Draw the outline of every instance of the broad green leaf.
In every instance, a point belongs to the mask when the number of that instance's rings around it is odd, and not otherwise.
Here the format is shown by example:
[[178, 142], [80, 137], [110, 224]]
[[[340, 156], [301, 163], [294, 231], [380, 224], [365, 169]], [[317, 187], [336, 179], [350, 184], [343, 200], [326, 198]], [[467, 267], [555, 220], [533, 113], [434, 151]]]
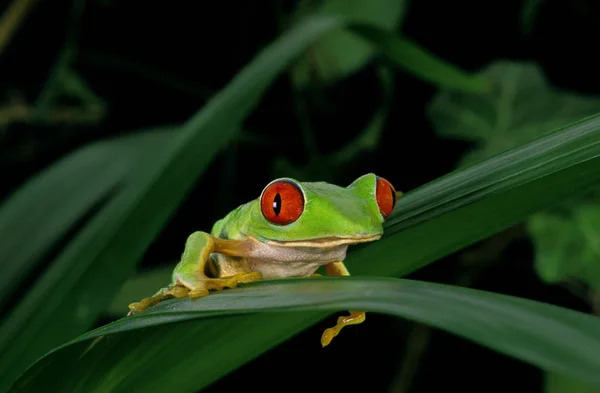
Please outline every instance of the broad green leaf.
[[597, 290], [600, 289], [600, 204], [580, 203], [567, 210], [547, 212], [534, 215], [528, 222], [528, 231], [533, 236], [536, 253], [536, 267], [541, 277], [548, 282], [557, 282], [570, 278], [576, 278], [585, 282]]
[[[577, 195], [595, 185], [600, 179], [600, 117], [596, 116], [555, 132], [521, 147], [467, 169], [463, 169], [408, 193], [398, 201], [398, 207], [386, 224], [386, 237], [367, 246], [353, 249], [348, 256], [350, 271], [355, 274], [386, 275], [405, 274], [465, 246], [523, 220], [530, 214], [563, 200], [566, 196]], [[143, 347], [149, 363], [155, 358], [181, 359], [173, 354], [182, 352], [181, 367], [169, 368], [175, 374], [162, 383], [181, 384], [182, 389], [191, 389], [211, 382], [322, 318], [326, 313], [291, 313], [272, 316], [260, 314], [231, 320], [224, 318], [211, 320], [210, 325], [187, 322], [177, 323], [157, 310], [174, 309], [187, 303], [167, 302], [154, 309], [158, 329], [128, 333], [123, 340], [117, 339], [118, 345], [106, 349], [106, 357], [115, 353], [115, 359], [97, 364], [92, 357], [93, 367], [109, 367], [87, 375], [88, 363], [81, 360], [82, 372], [72, 372], [69, 383], [80, 384], [95, 383], [99, 375], [105, 385], [98, 388], [97, 392], [108, 392], [110, 387], [132, 374], [133, 379], [143, 382], [136, 365], [148, 372], [150, 364], [142, 363], [133, 348], [147, 342], [153, 348]], [[78, 359], [87, 344], [77, 344], [39, 361], [20, 381], [32, 384], [54, 381], [54, 367], [72, 359]], [[566, 354], [559, 351], [548, 357], [540, 357], [538, 352], [516, 355], [523, 359], [556, 368], [564, 361], [573, 362], [573, 356], [587, 353], [591, 347], [577, 336], [561, 331], [555, 344], [560, 346], [566, 337], [571, 337]], [[530, 331], [535, 339], [548, 333], [547, 324], [569, 321], [569, 317], [545, 318], [542, 328], [524, 318], [514, 316], [502, 319], [503, 325], [487, 325], [487, 332], [503, 331], [505, 323], [516, 322], [523, 335]], [[244, 297], [250, 290], [262, 300], [256, 305], [266, 307], [262, 297], [262, 288], [272, 283], [259, 283], [243, 289]], [[432, 313], [449, 318], [461, 308], [462, 300], [440, 309], [448, 313]], [[189, 346], [189, 340], [174, 341], [173, 337], [198, 337], [201, 330], [206, 341], [193, 341], [199, 347]], [[486, 323], [497, 313], [495, 308], [493, 312], [473, 313], [472, 317]], [[370, 306], [366, 304], [328, 304], [333, 309]], [[115, 326], [141, 327], [132, 323], [135, 319], [117, 321]], [[364, 301], [368, 293], [377, 295], [383, 288], [370, 292], [360, 291], [359, 301]], [[95, 335], [107, 334], [113, 324], [91, 333]], [[212, 309], [211, 317], [223, 316], [223, 309]], [[511, 340], [506, 337], [495, 345], [511, 345]], [[419, 301], [414, 311], [425, 310], [427, 306]], [[582, 368], [576, 367], [568, 373], [580, 375]], [[598, 367], [595, 360], [584, 367]], [[475, 339], [473, 331], [466, 336]], [[199, 307], [208, 308], [204, 302]]]
[[546, 81], [541, 69], [537, 64], [500, 61], [491, 64], [478, 75], [487, 78], [494, 86], [487, 94], [477, 94], [448, 90], [438, 93], [428, 106], [428, 115], [438, 135], [458, 138], [475, 142], [478, 146], [463, 157], [461, 165], [466, 165], [483, 160], [534, 138], [550, 130], [561, 127], [580, 119], [600, 112], [600, 97], [589, 97], [554, 88]]
[[106, 307], [122, 282], [132, 273], [135, 265], [208, 164], [220, 149], [236, 136], [241, 121], [252, 111], [271, 82], [315, 39], [327, 32], [342, 25], [345, 21], [332, 17], [315, 17], [306, 20], [268, 46], [201, 110], [186, 123], [170, 143], [165, 143], [157, 154], [141, 160], [133, 170], [135, 177], [120, 194], [114, 198], [76, 235], [36, 284], [14, 309], [0, 330], [0, 392], [4, 392], [15, 378], [33, 361], [52, 347], [81, 333], [92, 325], [101, 311]]
[[[36, 392], [51, 384], [60, 391], [79, 392], [120, 392], [129, 391], [162, 392], [166, 391], [193, 392], [206, 386], [225, 372], [222, 365], [246, 359], [265, 343], [262, 338], [278, 341], [285, 337], [284, 330], [297, 330], [299, 321], [314, 320], [325, 311], [342, 311], [348, 309], [361, 309], [394, 315], [434, 326], [549, 370], [576, 376], [600, 386], [600, 319], [590, 315], [528, 300], [459, 287], [399, 279], [369, 278], [310, 278], [257, 283], [219, 293], [194, 301], [188, 299], [163, 302], [145, 313], [122, 319], [84, 335], [42, 358], [20, 378], [12, 391]], [[330, 345], [349, 345], [342, 332]], [[315, 336], [313, 345], [318, 346], [320, 337]], [[162, 370], [149, 377], [149, 370]], [[295, 311], [289, 319], [284, 311]], [[252, 327], [265, 333], [259, 336]], [[346, 329], [360, 329], [360, 324]], [[60, 378], [68, 372], [70, 378]], [[258, 312], [265, 314], [244, 315]]]
[[[330, 32], [315, 42], [293, 67], [293, 77], [297, 86], [301, 88], [311, 82], [311, 78], [315, 75], [319, 82], [334, 82], [362, 68], [372, 58], [374, 50], [371, 45], [349, 30], [340, 28]], [[323, 14], [336, 15], [346, 17], [355, 21], [373, 25], [377, 28], [392, 32], [402, 19], [405, 7], [405, 0], [324, 0], [316, 11]]]
[[79, 149], [61, 159], [29, 180], [0, 206], [0, 237], [3, 241], [0, 252], [0, 309], [8, 299], [11, 293], [26, 277], [53, 245], [87, 213], [99, 205], [113, 193], [117, 192], [126, 180], [127, 176], [141, 155], [150, 151], [150, 155], [173, 135], [169, 132], [154, 132], [137, 134], [115, 140], [101, 141]]

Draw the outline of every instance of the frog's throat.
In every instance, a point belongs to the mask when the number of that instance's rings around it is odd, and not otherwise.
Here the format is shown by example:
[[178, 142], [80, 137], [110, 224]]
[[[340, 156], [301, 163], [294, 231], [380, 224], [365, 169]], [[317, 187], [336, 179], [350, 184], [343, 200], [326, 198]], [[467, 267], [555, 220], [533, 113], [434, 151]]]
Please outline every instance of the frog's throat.
[[377, 234], [373, 235], [369, 235], [348, 237], [329, 237], [292, 241], [280, 241], [262, 238], [260, 241], [251, 236], [248, 237], [254, 241], [276, 246], [285, 247], [290, 247], [329, 248], [353, 244], [375, 241], [381, 238], [382, 234]]

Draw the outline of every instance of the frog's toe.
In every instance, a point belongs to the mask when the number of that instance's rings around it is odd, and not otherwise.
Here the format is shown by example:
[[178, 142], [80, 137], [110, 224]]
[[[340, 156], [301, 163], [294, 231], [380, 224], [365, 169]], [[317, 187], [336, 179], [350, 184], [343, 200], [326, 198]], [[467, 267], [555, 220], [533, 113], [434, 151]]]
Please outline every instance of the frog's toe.
[[179, 299], [188, 296], [190, 289], [184, 286], [180, 285], [174, 285], [170, 290], [165, 293], [165, 296], [172, 296]]
[[263, 278], [262, 273], [258, 272], [252, 272], [248, 273], [244, 273], [244, 275], [239, 279], [239, 283], [248, 283], [260, 280]]
[[152, 305], [156, 303], [158, 303], [159, 299], [154, 298], [156, 297], [150, 297], [152, 298], [147, 298], [143, 299], [138, 302], [135, 302], [128, 305], [129, 311], [128, 316], [145, 310]]
[[365, 321], [366, 317], [365, 312], [360, 312], [352, 311], [349, 316], [343, 316], [338, 318], [337, 323], [334, 327], [326, 329], [323, 333], [321, 340], [322, 347], [329, 345], [333, 338], [337, 336], [343, 327], [350, 325], [360, 324]]
[[163, 288], [154, 295], [148, 298], [145, 298], [139, 301], [129, 304], [129, 310], [128, 316], [145, 310], [151, 306], [170, 296], [177, 298], [182, 298], [188, 296], [189, 289], [183, 286], [179, 285], [174, 285], [167, 288]]
[[193, 299], [196, 298], [204, 297], [208, 295], [209, 295], [209, 290], [205, 288], [198, 288], [196, 289], [190, 290], [187, 296]]
[[135, 302], [128, 305], [129, 311], [127, 314], [127, 316], [129, 316], [135, 314], [135, 313], [143, 311], [145, 308], [142, 304], [141, 302]]
[[242, 272], [232, 276], [228, 277], [216, 278], [210, 278], [204, 281], [204, 285], [206, 289], [213, 290], [221, 290], [225, 288], [236, 288], [239, 283], [247, 283], [261, 278], [260, 273], [256, 272], [246, 273]]
[[241, 283], [248, 283], [262, 279], [262, 274], [259, 272], [242, 272], [233, 276], [217, 278], [201, 277], [203, 278], [194, 280], [189, 286], [189, 293], [186, 294], [191, 298], [197, 298], [207, 296], [211, 290], [222, 290], [226, 288], [236, 288]]

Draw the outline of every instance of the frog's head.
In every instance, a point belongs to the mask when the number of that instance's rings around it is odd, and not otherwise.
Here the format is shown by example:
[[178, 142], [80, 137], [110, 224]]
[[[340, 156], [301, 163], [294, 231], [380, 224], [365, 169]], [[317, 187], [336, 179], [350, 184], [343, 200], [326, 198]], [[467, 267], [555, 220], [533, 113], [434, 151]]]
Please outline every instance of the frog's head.
[[345, 188], [322, 182], [306, 182], [302, 183], [290, 178], [280, 178], [269, 183], [252, 206], [250, 224], [245, 230], [246, 234], [254, 237], [262, 242], [291, 247], [332, 247], [340, 245], [371, 241], [379, 239], [383, 232], [383, 223], [386, 217], [390, 215], [395, 205], [398, 196], [393, 186], [386, 180], [373, 174], [365, 174]]

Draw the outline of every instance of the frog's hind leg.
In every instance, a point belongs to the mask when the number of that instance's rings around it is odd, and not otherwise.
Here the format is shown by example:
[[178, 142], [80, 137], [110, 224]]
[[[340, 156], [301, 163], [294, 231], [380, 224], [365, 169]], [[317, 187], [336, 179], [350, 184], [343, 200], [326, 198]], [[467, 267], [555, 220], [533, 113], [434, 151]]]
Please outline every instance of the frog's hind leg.
[[[335, 326], [324, 331], [321, 340], [322, 347], [329, 345], [333, 338], [338, 335], [342, 328], [349, 325], [359, 324], [365, 321], [366, 317], [366, 313], [362, 311], [350, 311], [350, 315], [339, 317]], [[328, 276], [349, 276], [350, 274], [342, 261], [331, 263], [325, 266], [326, 272]]]
[[211, 253], [217, 253], [233, 257], [237, 256], [241, 257], [246, 256], [249, 250], [254, 245], [248, 240], [227, 240], [216, 238], [205, 232], [194, 232], [187, 240], [185, 249], [180, 262], [176, 267], [173, 274], [173, 281], [189, 289], [188, 297], [193, 298], [208, 296], [210, 290], [221, 290], [225, 288], [235, 288], [240, 283], [247, 283], [261, 279], [262, 275], [258, 272], [244, 271], [228, 277], [220, 277], [216, 278], [208, 277], [205, 272]]
[[178, 298], [182, 298], [187, 296], [190, 290], [184, 286], [176, 284], [168, 287], [162, 288], [158, 291], [152, 296], [148, 298], [143, 299], [138, 302], [131, 303], [129, 306], [129, 313], [126, 315], [131, 315], [135, 313], [140, 312], [157, 303], [166, 298], [173, 297]]

